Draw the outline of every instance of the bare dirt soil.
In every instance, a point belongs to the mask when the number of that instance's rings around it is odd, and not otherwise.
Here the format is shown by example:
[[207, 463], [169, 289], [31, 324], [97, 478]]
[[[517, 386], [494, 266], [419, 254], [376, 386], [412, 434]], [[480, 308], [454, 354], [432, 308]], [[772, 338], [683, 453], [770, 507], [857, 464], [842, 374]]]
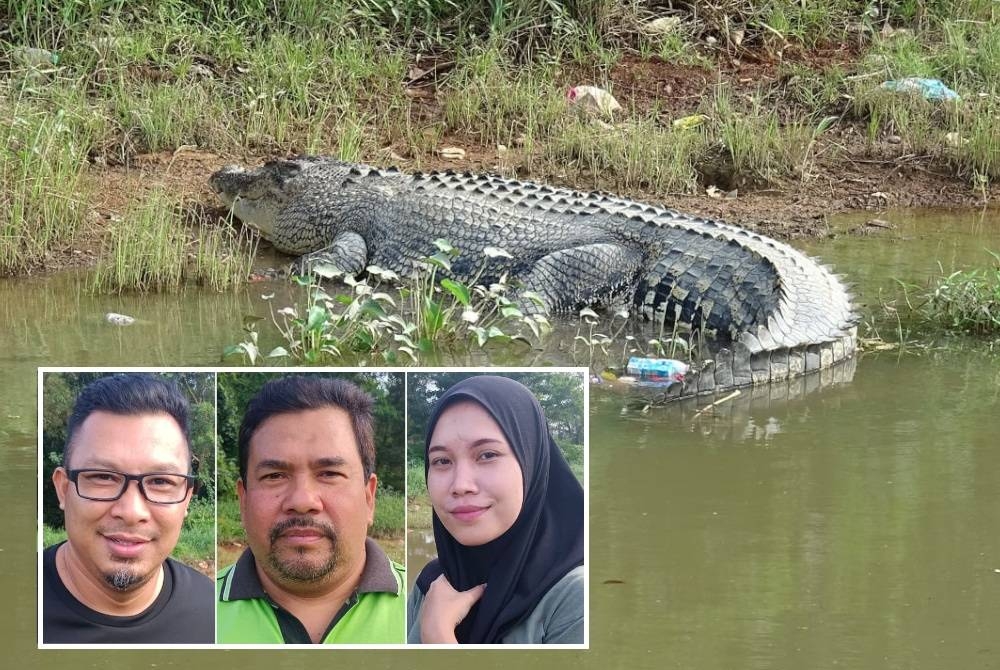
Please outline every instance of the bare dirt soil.
[[[762, 185], [742, 184], [738, 176], [719, 175], [716, 184], [722, 192], [737, 190], [735, 197], [647, 192], [630, 192], [623, 195], [668, 206], [688, 213], [720, 219], [785, 240], [830, 234], [829, 216], [857, 210], [868, 211], [875, 220], [881, 210], [900, 207], [974, 208], [995, 205], [1000, 194], [1000, 185], [974, 189], [969, 182], [936, 171], [929, 158], [903, 155], [890, 139], [870, 147], [861, 124], [845, 121], [819, 139], [810, 173], [803, 178]], [[125, 165], [110, 165], [97, 159], [89, 166], [88, 177], [95, 196], [86, 231], [73, 247], [54, 251], [37, 273], [91, 265], [96, 261], [107, 225], [125, 213], [131, 203], [140, 201], [157, 189], [163, 189], [181, 204], [191, 221], [223, 221], [226, 213], [207, 185], [212, 172], [227, 164], [257, 165], [278, 155], [221, 155], [183, 146], [174, 152], [135, 155]], [[779, 86], [775, 56], [748, 53], [740, 60], [732, 60], [716, 72], [653, 60], [625, 59], [608, 73], [617, 90], [638, 110], [653, 109], [654, 102], [666, 117], [691, 113], [719, 82], [729, 82], [737, 96]], [[467, 153], [461, 162], [428, 156], [421, 160], [420, 170], [494, 171], [498, 169], [496, 147], [480, 145], [466, 136], [445, 136], [442, 146], [461, 146]], [[849, 62], [854, 56], [849, 49], [839, 48], [807, 54], [783, 54], [782, 59], [796, 58], [810, 67]], [[515, 148], [504, 158], [507, 166], [513, 165], [519, 178], [558, 182], [553, 176], [519, 171]], [[420, 116], [432, 117], [441, 112], [430, 89]], [[567, 70], [560, 78], [579, 82], [586, 74]], [[402, 169], [414, 168], [412, 161], [386, 159]], [[383, 153], [407, 156], [406, 147], [391, 147]], [[797, 112], [789, 106], [790, 117]]]

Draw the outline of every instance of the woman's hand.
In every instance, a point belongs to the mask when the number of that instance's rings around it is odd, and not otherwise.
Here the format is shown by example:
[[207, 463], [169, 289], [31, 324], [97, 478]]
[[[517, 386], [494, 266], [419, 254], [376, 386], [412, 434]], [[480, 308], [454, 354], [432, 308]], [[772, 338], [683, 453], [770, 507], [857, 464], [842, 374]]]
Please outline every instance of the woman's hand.
[[472, 607], [482, 596], [487, 585], [482, 584], [465, 591], [456, 591], [443, 573], [432, 582], [421, 606], [420, 619], [421, 643], [457, 643], [455, 628], [467, 615]]

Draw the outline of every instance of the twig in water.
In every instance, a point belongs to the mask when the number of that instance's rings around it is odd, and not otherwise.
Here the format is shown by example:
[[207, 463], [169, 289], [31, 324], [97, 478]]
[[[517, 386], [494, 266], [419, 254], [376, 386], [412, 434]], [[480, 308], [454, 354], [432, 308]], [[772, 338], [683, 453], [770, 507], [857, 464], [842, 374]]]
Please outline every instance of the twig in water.
[[740, 395], [741, 395], [741, 391], [737, 389], [727, 396], [712, 403], [698, 411], [694, 416], [693, 419], [699, 418], [701, 414], [711, 409]]

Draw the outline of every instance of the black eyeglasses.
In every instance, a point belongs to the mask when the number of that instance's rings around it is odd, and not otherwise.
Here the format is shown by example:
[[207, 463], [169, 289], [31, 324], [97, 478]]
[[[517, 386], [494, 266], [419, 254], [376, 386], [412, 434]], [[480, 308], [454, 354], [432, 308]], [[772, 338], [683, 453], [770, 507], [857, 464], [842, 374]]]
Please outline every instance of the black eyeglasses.
[[123, 495], [130, 481], [137, 481], [140, 491], [146, 500], [155, 504], [175, 504], [184, 501], [189, 491], [196, 483], [197, 477], [193, 475], [184, 475], [173, 473], [149, 473], [133, 475], [108, 470], [92, 469], [72, 469], [67, 471], [68, 477], [75, 485], [78, 495], [83, 498], [96, 501], [116, 501]]

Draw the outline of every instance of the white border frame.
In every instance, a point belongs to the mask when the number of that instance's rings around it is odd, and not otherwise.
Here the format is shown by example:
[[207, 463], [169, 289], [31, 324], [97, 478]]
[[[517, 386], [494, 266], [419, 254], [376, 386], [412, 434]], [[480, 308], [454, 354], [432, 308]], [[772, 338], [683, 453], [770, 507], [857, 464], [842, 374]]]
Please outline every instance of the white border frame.
[[[298, 650], [329, 651], [359, 649], [370, 650], [465, 650], [469, 649], [504, 650], [589, 650], [591, 617], [590, 603], [590, 373], [587, 367], [541, 367], [523, 366], [501, 367], [436, 367], [360, 366], [281, 367], [204, 366], [45, 366], [37, 368], [37, 478], [36, 540], [37, 648], [41, 650], [59, 649], [164, 650], [216, 649], [221, 650]], [[335, 645], [263, 644], [234, 645], [230, 644], [180, 644], [176, 645], [136, 644], [121, 645], [97, 644], [42, 643], [43, 532], [42, 527], [43, 484], [43, 391], [45, 374], [76, 372], [147, 372], [151, 373], [192, 372], [216, 375], [220, 373], [254, 373], [281, 372], [289, 374], [335, 372], [379, 372], [404, 373], [404, 441], [409, 419], [408, 394], [408, 373], [460, 373], [505, 375], [511, 373], [567, 373], [580, 375], [583, 393], [584, 454], [583, 458], [584, 522], [584, 642], [580, 644], [480, 644], [458, 645], [416, 644], [339, 644]], [[218, 387], [216, 378], [215, 399], [215, 448], [218, 453]], [[404, 554], [408, 562], [408, 508], [404, 514]], [[214, 530], [217, 541], [218, 533], [218, 502], [216, 498], [216, 522]], [[216, 570], [220, 569], [216, 541]], [[218, 478], [218, 458], [213, 477]], [[404, 464], [408, 445], [404, 442]]]

